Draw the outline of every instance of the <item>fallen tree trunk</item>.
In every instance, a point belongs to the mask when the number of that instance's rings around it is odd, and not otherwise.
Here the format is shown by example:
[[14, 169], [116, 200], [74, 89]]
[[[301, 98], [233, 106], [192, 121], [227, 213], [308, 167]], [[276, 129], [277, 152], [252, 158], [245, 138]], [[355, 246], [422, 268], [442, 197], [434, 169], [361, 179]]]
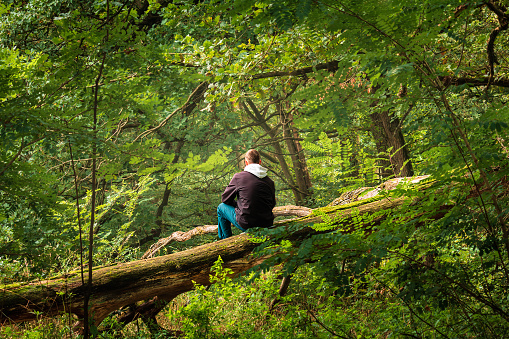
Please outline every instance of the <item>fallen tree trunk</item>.
[[[193, 288], [193, 281], [205, 285], [209, 284], [210, 268], [220, 255], [228, 266], [237, 274], [246, 270], [261, 262], [263, 258], [254, 258], [246, 256], [258, 245], [250, 241], [247, 234], [207, 244], [181, 252], [154, 258], [94, 269], [94, 280], [90, 302], [92, 315], [96, 324], [100, 323], [107, 315], [123, 306], [158, 296], [163, 299], [170, 299]], [[2, 286], [0, 294], [0, 323], [25, 321], [37, 318], [34, 312], [38, 312], [46, 316], [52, 316], [67, 312], [83, 317], [83, 297], [85, 290], [77, 271], [65, 277], [31, 283], [19, 286]]]
[[[162, 248], [175, 241], [177, 242], [181, 242], [189, 240], [194, 237], [200, 235], [217, 233], [218, 225], [203, 225], [186, 232], [180, 231], [173, 232], [169, 237], [161, 238], [146, 251], [140, 259], [146, 259], [155, 255]], [[275, 217], [282, 216], [296, 216], [301, 217], [306, 216], [312, 213], [312, 209], [306, 207], [290, 205], [286, 205], [273, 208], [273, 213]], [[286, 220], [282, 222], [276, 222], [276, 225], [290, 221]]]
[[[90, 299], [90, 315], [97, 326], [108, 314], [124, 306], [156, 297], [162, 300], [170, 300], [182, 293], [192, 290], [195, 282], [204, 285], [210, 285], [209, 276], [211, 267], [220, 255], [223, 259], [225, 267], [230, 268], [234, 274], [239, 274], [261, 263], [265, 258], [249, 255], [258, 244], [248, 232], [230, 238], [203, 245], [184, 251], [168, 255], [109, 266], [95, 268], [92, 295]], [[24, 284], [0, 286], [0, 323], [20, 322], [34, 319], [39, 316], [54, 316], [66, 312], [76, 314], [79, 318], [83, 317], [83, 301], [85, 290], [78, 272], [74, 272], [64, 277]], [[322, 211], [331, 217], [340, 216], [343, 224], [347, 223], [353, 210], [360, 215], [399, 207], [408, 199], [401, 197], [396, 199], [384, 199], [363, 203], [356, 203], [354, 208], [348, 205], [328, 207]], [[314, 214], [285, 223], [292, 224], [292, 228], [302, 225], [286, 235], [289, 240], [301, 239], [320, 232], [304, 225], [322, 222], [322, 217]], [[384, 215], [379, 215], [373, 222], [378, 224]]]
[[[154, 297], [153, 299], [128, 306], [116, 320], [117, 323], [125, 325], [135, 320], [140, 318], [144, 320], [148, 318], [155, 322], [155, 317], [171, 300]], [[172, 233], [169, 237], [161, 238], [155, 243], [143, 254], [142, 259], [150, 258], [157, 254], [164, 247], [173, 242], [182, 242], [204, 234], [217, 234], [217, 225], [203, 225], [186, 232], [178, 231]], [[290, 205], [274, 207], [273, 212], [275, 217], [288, 216], [293, 216], [302, 217], [307, 216], [312, 213], [312, 209], [306, 207]], [[286, 220], [274, 222], [276, 226], [290, 221], [294, 219], [286, 219]]]

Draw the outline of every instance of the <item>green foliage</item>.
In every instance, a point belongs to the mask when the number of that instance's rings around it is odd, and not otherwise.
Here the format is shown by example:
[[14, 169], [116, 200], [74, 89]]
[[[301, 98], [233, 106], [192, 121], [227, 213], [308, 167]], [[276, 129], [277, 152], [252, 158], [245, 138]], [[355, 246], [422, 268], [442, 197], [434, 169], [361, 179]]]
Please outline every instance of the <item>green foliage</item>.
[[376, 158], [370, 155], [368, 145], [361, 145], [362, 141], [356, 140], [354, 145], [345, 128], [337, 128], [340, 137], [330, 138], [323, 132], [319, 135], [319, 139], [315, 142], [307, 141], [303, 141], [302, 145], [309, 155], [307, 162], [309, 170], [313, 173], [315, 197], [318, 206], [322, 206], [330, 202], [343, 193], [361, 187], [367, 187], [376, 185], [378, 177], [376, 170]]
[[[269, 308], [270, 301], [277, 296], [278, 286], [279, 281], [276, 275], [272, 274], [265, 275], [251, 284], [247, 284], [248, 277], [233, 280], [228, 275], [228, 269], [222, 268], [222, 262], [219, 257], [213, 269], [214, 273], [211, 277], [211, 282], [215, 282], [210, 289], [197, 285], [195, 290], [187, 296], [185, 305], [173, 313], [168, 314], [172, 322], [180, 324], [187, 337], [194, 338], [305, 338], [312, 334], [314, 330], [309, 327], [306, 311], [297, 305], [294, 307], [290, 306], [284, 313], [271, 315]], [[282, 297], [282, 303], [290, 302], [295, 295]]]
[[[191, 337], [290, 337], [383, 337], [471, 337], [494, 338], [507, 336], [508, 237], [507, 233], [508, 115], [506, 88], [491, 81], [489, 86], [478, 86], [489, 74], [486, 40], [500, 25], [499, 16], [484, 3], [468, 4], [457, 1], [293, 1], [182, 1], [165, 5], [150, 0], [145, 8], [138, 2], [32, 0], [0, 3], [0, 278], [2, 282], [40, 278], [79, 267], [80, 238], [86, 238], [91, 217], [91, 158], [96, 158], [98, 174], [94, 261], [100, 265], [137, 258], [156, 238], [216, 221], [215, 208], [245, 149], [260, 148], [277, 186], [279, 206], [298, 201], [321, 208], [348, 190], [380, 185], [383, 159], [392, 164], [399, 147], [380, 149], [383, 139], [376, 136], [373, 115], [386, 112], [394, 130], [383, 134], [390, 139], [402, 132], [415, 174], [431, 174], [435, 184], [426, 191], [404, 184], [386, 198], [408, 197], [409, 202], [399, 209], [361, 215], [355, 209], [349, 222], [339, 215], [310, 226], [320, 233], [294, 242], [284, 239], [296, 226], [259, 232], [274, 241], [262, 243], [257, 251], [271, 256], [254, 276], [233, 281], [218, 260], [209, 289], [197, 285], [184, 306], [169, 316]], [[494, 81], [507, 80], [507, 34], [501, 33], [495, 43]], [[2, 328], [2, 337], [45, 338], [54, 328], [36, 325], [21, 331], [12, 326]], [[272, 314], [267, 309], [280, 284], [274, 266], [284, 275], [292, 274], [293, 284]], [[305, 168], [309, 173], [313, 192], [298, 200], [298, 182]], [[161, 255], [212, 240], [205, 237], [183, 244], [171, 244]], [[207, 82], [203, 97], [194, 92], [202, 82]], [[452, 81], [455, 77], [471, 83], [458, 86]], [[248, 100], [259, 109], [243, 109]], [[326, 69], [315, 69], [328, 62]]]
[[39, 319], [37, 324], [25, 328], [21, 328], [14, 325], [10, 326], [3, 326], [0, 330], [0, 338], [5, 339], [42, 339], [59, 338], [69, 336], [72, 331], [69, 323], [65, 323], [66, 318], [62, 317], [59, 322], [50, 322]]

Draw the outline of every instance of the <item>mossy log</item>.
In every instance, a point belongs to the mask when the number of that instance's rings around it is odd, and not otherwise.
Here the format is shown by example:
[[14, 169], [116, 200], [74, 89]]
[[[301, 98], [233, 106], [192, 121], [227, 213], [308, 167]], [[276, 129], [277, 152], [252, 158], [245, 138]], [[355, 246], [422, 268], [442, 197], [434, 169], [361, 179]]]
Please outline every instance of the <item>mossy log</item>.
[[[169, 237], [161, 238], [148, 249], [140, 259], [146, 259], [155, 255], [161, 249], [172, 242], [181, 242], [189, 240], [194, 237], [205, 234], [210, 234], [214, 233], [217, 234], [218, 225], [203, 225], [186, 232], [180, 231], [173, 232]], [[301, 217], [306, 216], [312, 213], [312, 209], [306, 207], [290, 205], [278, 206], [273, 209], [273, 213], [276, 217], [283, 216], [294, 216]], [[280, 222], [276, 222], [276, 225], [289, 221], [289, 220]]]
[[[126, 305], [157, 297], [164, 300], [170, 300], [182, 293], [192, 290], [195, 282], [204, 285], [210, 285], [209, 276], [211, 267], [220, 255], [224, 262], [224, 266], [230, 268], [234, 274], [239, 274], [261, 263], [265, 258], [257, 257], [250, 255], [258, 243], [253, 241], [253, 237], [248, 232], [222, 240], [210, 243], [180, 252], [167, 255], [104, 267], [95, 268], [93, 272], [93, 286], [90, 301], [90, 316], [98, 326], [108, 314]], [[79, 272], [74, 272], [64, 277], [22, 284], [0, 286], [0, 324], [25, 321], [35, 319], [39, 316], [53, 316], [68, 312], [83, 318], [83, 303], [85, 288], [82, 284]], [[392, 199], [382, 199], [373, 201], [376, 197], [343, 205], [329, 206], [320, 210], [330, 216], [341, 216], [343, 225], [348, 222], [349, 217], [354, 208], [360, 215], [400, 207], [407, 199], [403, 197]], [[293, 231], [288, 232], [287, 239], [301, 239], [319, 232], [305, 225], [322, 222], [322, 217], [313, 212], [311, 215], [290, 221], [285, 224], [292, 224]], [[380, 215], [374, 222], [379, 222], [384, 216]], [[284, 223], [278, 227], [286, 227]]]

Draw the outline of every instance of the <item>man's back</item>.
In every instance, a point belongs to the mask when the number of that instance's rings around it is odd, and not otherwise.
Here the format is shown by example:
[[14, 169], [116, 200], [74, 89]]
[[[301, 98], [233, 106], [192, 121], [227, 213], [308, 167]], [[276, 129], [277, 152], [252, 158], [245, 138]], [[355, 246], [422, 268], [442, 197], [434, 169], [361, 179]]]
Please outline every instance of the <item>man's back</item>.
[[[230, 183], [226, 188], [222, 196], [222, 202], [235, 207], [236, 217], [237, 221], [242, 228], [247, 229], [253, 227], [267, 227], [273, 225], [274, 216], [271, 210], [276, 206], [275, 195], [275, 186], [273, 181], [266, 175], [254, 174], [248, 171], [244, 171], [235, 174]], [[235, 202], [235, 197], [238, 200]]]

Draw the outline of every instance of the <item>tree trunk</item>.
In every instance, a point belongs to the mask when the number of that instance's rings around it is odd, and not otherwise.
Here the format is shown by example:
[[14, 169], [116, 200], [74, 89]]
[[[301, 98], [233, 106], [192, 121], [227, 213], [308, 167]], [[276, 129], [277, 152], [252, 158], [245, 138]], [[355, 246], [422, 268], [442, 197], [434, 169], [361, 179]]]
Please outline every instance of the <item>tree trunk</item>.
[[[220, 255], [225, 262], [225, 266], [232, 269], [234, 273], [241, 273], [264, 260], [248, 256], [257, 244], [249, 241], [247, 233], [242, 235], [207, 244], [174, 254], [94, 269], [94, 278], [90, 306], [90, 313], [97, 325], [110, 313], [126, 305], [156, 297], [169, 300], [182, 293], [193, 289], [193, 281], [203, 285], [210, 285], [209, 276], [210, 268]], [[36, 319], [37, 315], [33, 312], [40, 312], [46, 316], [53, 316], [66, 312], [73, 313], [83, 318], [83, 298], [85, 290], [78, 272], [73, 272], [64, 277], [34, 282], [20, 286], [12, 285], [3, 286], [0, 295], [0, 323], [17, 322]]]
[[[158, 227], [159, 231], [159, 235], [161, 231], [162, 225], [162, 219], [164, 209], [168, 204], [169, 199], [171, 192], [171, 187], [172, 181], [168, 181], [165, 186], [165, 190], [163, 194], [163, 198], [156, 212], [156, 218], [155, 222]], [[177, 144], [174, 154], [175, 154], [173, 159], [171, 163], [173, 165], [177, 164], [180, 157], [181, 150], [186, 140], [180, 140]]]
[[[409, 156], [401, 129], [399, 118], [391, 115], [386, 109], [382, 111], [376, 111], [370, 115], [371, 120], [371, 124], [370, 128], [375, 141], [379, 159], [378, 161], [380, 168], [379, 173], [380, 179], [385, 179], [394, 175], [396, 177], [409, 177], [414, 175], [413, 168]], [[397, 96], [401, 98], [406, 96], [406, 86], [402, 86]], [[368, 89], [368, 94], [374, 94], [379, 88], [377, 85]], [[369, 105], [375, 109], [380, 100], [375, 100]]]
[[408, 177], [413, 176], [413, 169], [405, 143], [403, 135], [399, 126], [399, 119], [395, 117], [391, 117], [387, 111], [372, 113], [370, 116], [372, 121], [371, 128], [372, 133], [375, 140], [377, 151], [381, 158], [380, 163], [380, 176], [384, 179], [393, 175], [397, 177]]
[[284, 153], [278, 140], [277, 139], [277, 135], [274, 128], [273, 128], [266, 122], [265, 118], [261, 115], [260, 111], [256, 106], [252, 100], [248, 99], [246, 101], [251, 109], [251, 110], [244, 104], [246, 103], [241, 102], [241, 106], [251, 119], [257, 123], [269, 136], [272, 141], [272, 144], [274, 148], [274, 155], [277, 159], [278, 162], [281, 167], [281, 170], [283, 174], [283, 180], [288, 184], [291, 189], [295, 199], [295, 204], [301, 205], [304, 200], [303, 192], [301, 192], [298, 186], [294, 182], [292, 174], [288, 165], [284, 157]]
[[[163, 230], [163, 216], [164, 208], [168, 205], [169, 199], [171, 192], [172, 184], [173, 180], [165, 183], [165, 189], [163, 193], [163, 197], [156, 211], [155, 217], [155, 221], [156, 227], [151, 229], [149, 234], [138, 241], [138, 246], [142, 246], [147, 243], [159, 238]], [[178, 141], [177, 146], [175, 151], [175, 155], [172, 161], [172, 165], [176, 164], [179, 159], [181, 150], [184, 144], [184, 140], [180, 140], [182, 141]]]
[[[204, 285], [210, 285], [209, 276], [211, 267], [220, 255], [224, 262], [224, 266], [231, 269], [235, 276], [263, 262], [265, 258], [250, 255], [258, 243], [251, 241], [252, 235], [245, 233], [239, 235], [172, 254], [105, 267], [94, 268], [94, 278], [90, 300], [90, 315], [97, 326], [107, 315], [121, 307], [157, 297], [161, 300], [171, 300], [178, 295], [194, 288], [194, 282]], [[87, 281], [82, 286], [79, 272], [72, 272], [66, 276], [43, 281], [2, 286], [0, 290], [0, 324], [33, 320], [41, 316], [55, 316], [65, 312], [76, 314], [79, 318], [83, 318], [83, 300]], [[357, 205], [353, 208], [342, 206], [327, 207], [322, 211], [331, 217], [341, 215], [343, 225], [347, 225], [351, 212], [355, 211], [354, 216], [399, 207], [407, 200], [402, 197], [395, 199], [384, 199]], [[312, 215], [288, 222], [294, 231], [288, 230], [286, 238], [297, 243], [310, 235], [320, 233], [306, 225], [323, 222], [321, 216]], [[372, 223], [379, 223], [384, 216], [379, 214]], [[302, 225], [296, 229], [294, 225]], [[370, 223], [370, 228], [374, 225]]]
[[278, 103], [277, 106], [280, 116], [281, 123], [283, 127], [283, 134], [291, 157], [297, 185], [304, 199], [311, 195], [311, 181], [302, 148], [298, 140], [298, 134], [293, 125], [293, 118], [292, 114], [284, 109], [282, 103]]

